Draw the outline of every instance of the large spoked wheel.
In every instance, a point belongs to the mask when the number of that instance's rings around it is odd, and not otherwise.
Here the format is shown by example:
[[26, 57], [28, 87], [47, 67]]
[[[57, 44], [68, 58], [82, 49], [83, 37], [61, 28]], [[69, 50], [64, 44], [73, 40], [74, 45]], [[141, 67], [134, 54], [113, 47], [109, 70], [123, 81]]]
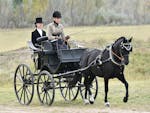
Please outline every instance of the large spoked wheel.
[[30, 69], [27, 65], [24, 64], [20, 64], [17, 68], [15, 72], [14, 81], [14, 88], [16, 96], [20, 104], [27, 105], [29, 105], [31, 102], [33, 97], [34, 91], [34, 77]]
[[75, 87], [69, 87], [68, 85], [70, 80], [71, 82], [72, 78], [70, 77], [71, 78], [67, 77], [69, 78], [62, 77], [61, 79], [60, 77], [59, 83], [60, 87], [60, 91], [62, 96], [65, 100], [66, 101], [72, 101], [76, 99], [78, 95], [79, 91], [79, 89], [80, 89], [78, 85], [73, 86]]
[[[90, 89], [94, 98], [95, 99], [96, 99], [98, 91], [98, 82], [96, 77], [95, 77], [91, 85], [90, 84]], [[81, 81], [80, 92], [82, 99], [85, 99], [85, 93], [86, 89], [84, 83], [84, 78], [82, 77]], [[89, 100], [90, 96], [89, 93], [87, 97]]]
[[41, 72], [38, 79], [37, 84], [37, 91], [38, 97], [40, 102], [45, 105], [49, 105], [49, 106], [53, 103], [55, 94], [55, 88], [53, 76], [47, 71], [46, 72], [45, 70]]

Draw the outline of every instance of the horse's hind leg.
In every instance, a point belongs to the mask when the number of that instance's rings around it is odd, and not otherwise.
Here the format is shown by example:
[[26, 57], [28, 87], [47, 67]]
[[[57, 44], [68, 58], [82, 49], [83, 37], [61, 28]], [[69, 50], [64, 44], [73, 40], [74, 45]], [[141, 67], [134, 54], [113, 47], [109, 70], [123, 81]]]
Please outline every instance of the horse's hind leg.
[[85, 94], [85, 99], [87, 99], [87, 95], [89, 95], [89, 101], [92, 105], [94, 102], [94, 96], [93, 96], [91, 91], [90, 88], [95, 77], [91, 72], [89, 75], [85, 77], [85, 81], [84, 82], [86, 91]]
[[94, 96], [93, 96], [90, 88], [95, 77], [92, 73], [91, 73], [89, 81], [89, 84], [88, 89], [90, 98], [89, 99], [91, 104], [95, 103], [94, 102]]
[[88, 90], [89, 85], [88, 87], [89, 83], [88, 85], [88, 76], [83, 77], [86, 79], [84, 79], [85, 91], [85, 95], [84, 102], [85, 104], [89, 104], [89, 100], [87, 98], [89, 88]]

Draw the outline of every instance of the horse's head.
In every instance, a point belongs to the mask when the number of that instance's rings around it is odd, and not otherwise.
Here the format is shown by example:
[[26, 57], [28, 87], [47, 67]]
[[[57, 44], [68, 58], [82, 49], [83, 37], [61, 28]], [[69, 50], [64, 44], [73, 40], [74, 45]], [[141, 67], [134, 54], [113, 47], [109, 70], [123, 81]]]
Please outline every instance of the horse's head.
[[132, 41], [132, 37], [129, 39], [128, 39], [125, 37], [119, 37], [121, 38], [117, 39], [113, 45], [113, 47], [119, 56], [121, 60], [121, 63], [127, 65], [128, 65], [129, 61], [129, 55], [131, 51], [132, 53], [132, 47], [131, 43]]

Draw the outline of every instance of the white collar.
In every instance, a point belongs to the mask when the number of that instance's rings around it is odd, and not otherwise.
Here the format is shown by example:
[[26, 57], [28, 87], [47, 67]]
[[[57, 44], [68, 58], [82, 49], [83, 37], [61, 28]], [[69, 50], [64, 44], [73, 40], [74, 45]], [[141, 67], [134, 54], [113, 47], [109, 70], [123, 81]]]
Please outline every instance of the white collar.
[[42, 37], [42, 29], [38, 29], [37, 27], [37, 30]]

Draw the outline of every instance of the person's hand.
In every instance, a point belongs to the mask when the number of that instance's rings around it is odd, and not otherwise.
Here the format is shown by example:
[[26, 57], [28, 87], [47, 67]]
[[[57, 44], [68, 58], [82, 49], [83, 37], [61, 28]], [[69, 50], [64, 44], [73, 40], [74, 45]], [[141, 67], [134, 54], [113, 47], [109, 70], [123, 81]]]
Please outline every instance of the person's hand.
[[71, 39], [70, 38], [70, 36], [68, 34], [65, 38], [65, 40]]

